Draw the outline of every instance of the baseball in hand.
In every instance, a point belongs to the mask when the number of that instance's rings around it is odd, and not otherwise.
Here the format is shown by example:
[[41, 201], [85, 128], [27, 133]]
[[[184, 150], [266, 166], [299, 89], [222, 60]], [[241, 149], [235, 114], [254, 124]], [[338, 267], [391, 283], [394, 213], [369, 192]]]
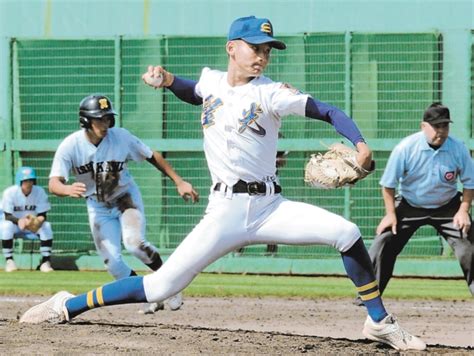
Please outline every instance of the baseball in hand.
[[153, 75], [149, 72], [145, 72], [147, 73], [143, 74], [142, 78], [145, 83], [155, 88], [159, 88], [162, 86], [163, 80], [163, 75], [164, 74], [160, 73], [157, 75]]

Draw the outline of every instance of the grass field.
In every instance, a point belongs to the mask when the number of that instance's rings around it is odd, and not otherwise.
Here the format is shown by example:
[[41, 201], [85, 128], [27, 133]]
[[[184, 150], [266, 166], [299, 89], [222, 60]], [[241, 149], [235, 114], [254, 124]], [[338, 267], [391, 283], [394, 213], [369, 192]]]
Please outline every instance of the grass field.
[[[214, 297], [233, 296], [261, 297], [266, 296], [313, 298], [321, 297], [335, 298], [354, 297], [355, 289], [350, 280], [343, 277], [303, 277], [281, 276], [222, 274], [216, 274], [202, 273], [185, 289], [184, 294], [188, 296]], [[0, 272], [0, 295], [49, 295], [61, 290], [66, 290], [75, 294], [82, 293], [112, 281], [111, 277], [105, 272], [56, 271], [49, 274], [26, 271], [19, 271], [12, 273]], [[464, 280], [450, 280], [393, 278], [390, 283], [385, 293], [385, 298], [404, 299], [457, 300], [471, 299], [470, 294]]]

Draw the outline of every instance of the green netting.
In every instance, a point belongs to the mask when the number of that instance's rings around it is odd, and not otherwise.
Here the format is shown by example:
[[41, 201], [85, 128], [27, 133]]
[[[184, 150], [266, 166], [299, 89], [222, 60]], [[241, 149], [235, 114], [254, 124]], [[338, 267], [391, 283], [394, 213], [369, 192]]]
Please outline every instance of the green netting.
[[[202, 68], [207, 67], [213, 69], [226, 70], [226, 65], [227, 57], [225, 49], [226, 42], [225, 38], [205, 37], [203, 38], [169, 38], [167, 42], [167, 55], [164, 64], [169, 70], [179, 76], [194, 80], [198, 80], [200, 76]], [[202, 138], [200, 119], [201, 108], [184, 103], [175, 97], [170, 91], [165, 91], [164, 96], [166, 108], [166, 112], [164, 116], [164, 137], [169, 138], [184, 138], [189, 139]]]
[[[130, 169], [142, 192], [146, 210], [148, 239], [161, 248], [174, 249], [201, 218], [206, 206], [210, 180], [203, 152], [187, 149], [188, 140], [201, 139], [200, 108], [183, 103], [167, 90], [154, 90], [142, 84], [141, 75], [149, 65], [162, 64], [174, 74], [197, 80], [203, 67], [225, 70], [227, 61], [224, 37], [157, 37], [148, 39], [60, 40], [15, 40], [13, 73], [14, 137], [26, 140], [60, 140], [78, 128], [77, 107], [81, 98], [95, 92], [104, 93], [112, 99], [120, 116], [116, 122], [142, 139], [159, 140], [164, 146], [164, 154], [179, 173], [199, 190], [202, 200], [197, 204], [186, 203], [178, 196], [174, 184], [146, 162], [130, 163]], [[441, 96], [441, 38], [434, 34], [309, 34], [282, 38], [288, 45], [288, 51], [274, 51], [266, 75], [277, 81], [287, 82], [318, 99], [341, 108], [354, 117], [367, 139], [399, 139], [418, 130], [423, 108]], [[370, 245], [376, 227], [384, 212], [379, 181], [389, 154], [385, 148], [372, 145], [377, 163], [377, 172], [353, 188], [337, 190], [316, 190], [306, 187], [302, 179], [304, 165], [311, 152], [296, 149], [289, 153], [287, 165], [279, 171], [285, 197], [314, 204], [349, 218], [359, 225], [366, 241]], [[90, 235], [84, 200], [49, 196], [53, 207], [49, 215], [55, 234], [54, 249], [64, 251], [84, 251], [95, 250]], [[325, 122], [297, 117], [286, 117], [282, 123], [282, 134], [291, 145], [301, 139], [339, 139], [333, 128]], [[46, 187], [54, 148], [48, 147], [41, 152], [30, 151], [27, 147], [14, 154], [13, 170], [22, 163], [38, 168], [39, 184]], [[403, 255], [416, 256], [440, 255], [444, 248], [432, 228], [420, 229], [404, 250]], [[319, 246], [281, 246], [277, 255], [292, 258], [312, 258], [338, 255], [333, 249]], [[264, 245], [245, 249], [244, 255], [260, 255], [265, 253]], [[178, 153], [166, 148], [171, 139], [183, 139]]]
[[[418, 130], [424, 109], [434, 101], [439, 101], [441, 96], [441, 66], [438, 36], [431, 34], [382, 34], [378, 35], [370, 34], [353, 35], [352, 57], [352, 69], [354, 105], [353, 117], [359, 122], [369, 137], [386, 138], [402, 138]], [[367, 119], [371, 122], [364, 123]]]
[[18, 86], [19, 96], [15, 98], [14, 105], [19, 108], [21, 117], [21, 124], [14, 126], [14, 137], [26, 139], [61, 139], [70, 132], [78, 128], [78, 108], [80, 100], [87, 95], [94, 93], [102, 93], [114, 100], [114, 41], [110, 40], [58, 40], [54, 41], [46, 40], [24, 40], [16, 42], [18, 62], [18, 83], [13, 83]]
[[175, 185], [169, 179], [165, 180], [163, 195], [163, 213], [161, 218], [162, 228], [162, 238], [167, 247], [175, 248], [201, 219], [203, 215], [208, 202], [208, 196], [211, 183], [210, 174], [209, 174], [203, 152], [181, 152], [177, 153], [168, 153], [166, 157], [176, 170], [181, 173], [183, 178], [191, 182], [200, 195], [200, 199], [199, 203], [193, 204], [190, 202], [185, 202], [178, 194]]
[[471, 86], [471, 105], [470, 109], [471, 109], [470, 113], [471, 121], [470, 125], [471, 127], [471, 137], [474, 137], [474, 31], [471, 35], [472, 42], [471, 51], [471, 82], [470, 80]]
[[149, 65], [155, 65], [161, 62], [165, 39], [160, 38], [155, 39], [138, 40], [123, 40], [121, 54], [121, 82], [123, 91], [121, 112], [122, 126], [130, 130], [136, 135], [143, 139], [154, 139], [163, 137], [163, 106], [162, 95], [158, 95], [155, 91], [143, 84], [141, 76]]
[[[346, 107], [345, 100], [345, 85], [347, 85], [345, 78], [345, 38], [344, 34], [313, 34], [305, 36], [305, 56], [304, 71], [306, 83], [306, 91], [316, 99], [333, 105], [343, 110], [348, 114], [351, 114]], [[301, 118], [297, 118], [304, 123], [304, 130], [300, 131], [300, 135], [305, 134], [304, 138], [331, 139], [340, 139], [340, 136], [335, 132], [333, 127], [327, 123]], [[303, 138], [300, 136], [296, 138]]]

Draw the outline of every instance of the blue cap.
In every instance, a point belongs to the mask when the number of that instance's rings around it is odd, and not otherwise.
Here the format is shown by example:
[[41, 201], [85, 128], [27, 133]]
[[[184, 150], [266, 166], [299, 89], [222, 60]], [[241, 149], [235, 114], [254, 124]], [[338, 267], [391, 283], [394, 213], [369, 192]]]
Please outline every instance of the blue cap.
[[15, 184], [21, 186], [21, 183], [26, 180], [36, 180], [37, 178], [35, 170], [31, 167], [24, 166], [19, 168], [16, 174], [15, 180]]
[[256, 18], [254, 15], [237, 19], [231, 25], [228, 36], [228, 41], [240, 39], [251, 44], [258, 44], [269, 43], [274, 48], [281, 50], [287, 49], [284, 43], [273, 38], [273, 27], [270, 21], [265, 18]]

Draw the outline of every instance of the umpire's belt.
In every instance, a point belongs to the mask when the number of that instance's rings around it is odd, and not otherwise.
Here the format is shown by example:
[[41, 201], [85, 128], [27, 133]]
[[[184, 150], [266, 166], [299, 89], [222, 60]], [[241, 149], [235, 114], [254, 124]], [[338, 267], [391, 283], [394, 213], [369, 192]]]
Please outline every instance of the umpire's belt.
[[[235, 185], [231, 187], [233, 193], [247, 193], [250, 195], [266, 195], [267, 191], [267, 186], [265, 182], [246, 182], [239, 180]], [[214, 187], [214, 191], [221, 191], [222, 188], [225, 187], [225, 191], [230, 188], [221, 183], [217, 183]], [[282, 188], [274, 182], [268, 184], [273, 184], [274, 188], [274, 193], [277, 194], [281, 193]]]

